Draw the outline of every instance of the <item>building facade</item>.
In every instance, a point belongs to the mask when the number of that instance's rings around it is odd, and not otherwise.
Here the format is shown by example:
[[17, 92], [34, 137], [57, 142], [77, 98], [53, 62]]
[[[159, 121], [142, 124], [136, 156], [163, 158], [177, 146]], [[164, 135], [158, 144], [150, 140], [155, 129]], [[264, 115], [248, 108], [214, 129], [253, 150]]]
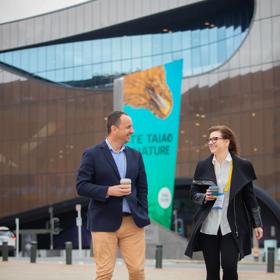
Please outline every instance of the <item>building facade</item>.
[[[206, 143], [208, 127], [217, 124], [226, 124], [233, 128], [238, 137], [241, 156], [252, 161], [258, 177], [256, 184], [261, 191], [259, 198], [265, 209], [264, 214], [269, 217], [266, 232], [268, 237], [271, 224], [280, 226], [278, 218], [280, 197], [280, 40], [278, 35], [280, 31], [280, 3], [276, 0], [231, 0], [227, 1], [217, 0], [200, 1], [196, 0], [156, 1], [140, 0], [96, 0], [48, 14], [0, 25], [0, 190], [0, 219], [23, 212], [75, 199], [75, 174], [83, 149], [99, 142], [105, 137], [105, 117], [113, 108], [112, 84], [114, 79], [126, 74], [183, 58], [183, 85], [176, 173], [177, 179], [192, 178], [197, 161], [210, 154]], [[193, 206], [186, 201], [185, 191], [175, 194], [175, 207], [186, 212]], [[262, 192], [273, 198], [262, 199]]]

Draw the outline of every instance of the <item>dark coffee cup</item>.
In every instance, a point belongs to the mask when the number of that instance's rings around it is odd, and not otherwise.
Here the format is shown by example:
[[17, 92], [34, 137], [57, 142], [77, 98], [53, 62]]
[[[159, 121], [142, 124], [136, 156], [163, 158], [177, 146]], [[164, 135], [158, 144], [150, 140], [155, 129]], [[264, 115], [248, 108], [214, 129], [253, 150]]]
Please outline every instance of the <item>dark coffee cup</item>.
[[217, 197], [219, 194], [219, 186], [210, 186], [209, 189], [211, 192], [213, 197]]

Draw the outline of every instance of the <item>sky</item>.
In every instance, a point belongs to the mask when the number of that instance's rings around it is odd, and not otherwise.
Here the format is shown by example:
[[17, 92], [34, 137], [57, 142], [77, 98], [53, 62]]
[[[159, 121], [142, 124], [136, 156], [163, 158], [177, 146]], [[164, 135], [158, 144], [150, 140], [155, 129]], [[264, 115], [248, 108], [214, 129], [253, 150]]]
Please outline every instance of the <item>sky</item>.
[[20, 19], [46, 13], [60, 9], [78, 4], [84, 2], [88, 2], [88, 0], [0, 0], [0, 24], [3, 23]]

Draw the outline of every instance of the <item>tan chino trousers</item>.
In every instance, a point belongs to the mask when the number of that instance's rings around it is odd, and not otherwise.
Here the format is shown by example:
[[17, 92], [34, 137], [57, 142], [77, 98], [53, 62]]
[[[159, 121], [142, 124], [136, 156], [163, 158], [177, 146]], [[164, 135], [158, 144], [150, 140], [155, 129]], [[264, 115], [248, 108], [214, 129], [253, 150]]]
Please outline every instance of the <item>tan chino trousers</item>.
[[96, 280], [111, 280], [116, 260], [117, 247], [119, 247], [125, 263], [128, 269], [129, 275], [129, 280], [144, 280], [145, 241], [144, 234], [144, 228], [137, 227], [133, 220], [132, 216], [124, 216], [120, 228], [114, 232], [92, 232], [93, 248], [93, 252], [96, 263]]

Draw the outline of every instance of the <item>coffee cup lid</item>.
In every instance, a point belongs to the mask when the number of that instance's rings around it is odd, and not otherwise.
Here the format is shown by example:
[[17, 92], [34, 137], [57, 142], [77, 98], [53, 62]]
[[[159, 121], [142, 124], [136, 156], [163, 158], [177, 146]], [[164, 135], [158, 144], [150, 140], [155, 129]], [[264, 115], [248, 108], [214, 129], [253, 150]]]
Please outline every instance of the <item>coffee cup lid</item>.
[[131, 184], [131, 179], [129, 178], [122, 178], [120, 181], [121, 184]]

